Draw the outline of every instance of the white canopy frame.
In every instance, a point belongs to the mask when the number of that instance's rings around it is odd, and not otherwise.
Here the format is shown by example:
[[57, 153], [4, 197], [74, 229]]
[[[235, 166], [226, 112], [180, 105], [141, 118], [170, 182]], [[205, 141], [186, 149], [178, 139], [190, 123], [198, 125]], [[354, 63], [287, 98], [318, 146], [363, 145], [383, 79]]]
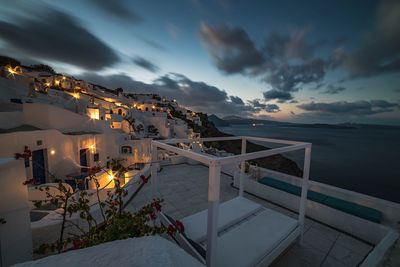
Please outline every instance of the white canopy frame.
[[[202, 163], [209, 167], [208, 198], [207, 246], [206, 261], [208, 267], [216, 267], [217, 243], [218, 232], [217, 228], [219, 208], [221, 166], [236, 163], [241, 164], [241, 170], [239, 190], [239, 196], [243, 196], [244, 188], [244, 183], [245, 163], [246, 161], [269, 156], [303, 149], [305, 150], [304, 159], [302, 186], [298, 219], [301, 230], [301, 239], [303, 234], [306, 204], [310, 169], [311, 153], [312, 144], [310, 143], [257, 137], [243, 136], [234, 136], [230, 137], [220, 137], [189, 139], [152, 140], [152, 154], [151, 175], [152, 193], [154, 198], [158, 198], [157, 172], [158, 168], [157, 149], [160, 148]], [[210, 155], [197, 153], [189, 150], [185, 150], [170, 144], [185, 143], [223, 141], [229, 140], [242, 140], [241, 153], [242, 154], [224, 157], [217, 157]], [[247, 141], [257, 141], [287, 145], [282, 147], [264, 150], [256, 152], [246, 153], [246, 147]]]

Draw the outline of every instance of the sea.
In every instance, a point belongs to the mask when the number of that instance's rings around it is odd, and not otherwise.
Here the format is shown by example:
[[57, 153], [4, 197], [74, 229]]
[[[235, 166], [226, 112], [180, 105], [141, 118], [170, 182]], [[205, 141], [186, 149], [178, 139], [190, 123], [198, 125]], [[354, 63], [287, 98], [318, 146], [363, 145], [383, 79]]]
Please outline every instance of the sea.
[[[227, 127], [218, 127], [219, 131], [235, 135], [264, 137], [308, 142], [312, 143], [312, 153], [310, 179], [316, 181], [391, 201], [400, 203], [400, 129], [374, 128], [347, 128], [343, 129], [323, 128], [296, 127], [281, 125], [231, 125]], [[297, 152], [291, 152], [283, 155], [293, 160], [302, 168], [304, 156], [304, 150]], [[270, 147], [277, 147], [279, 146], [268, 143], [264, 145]]]

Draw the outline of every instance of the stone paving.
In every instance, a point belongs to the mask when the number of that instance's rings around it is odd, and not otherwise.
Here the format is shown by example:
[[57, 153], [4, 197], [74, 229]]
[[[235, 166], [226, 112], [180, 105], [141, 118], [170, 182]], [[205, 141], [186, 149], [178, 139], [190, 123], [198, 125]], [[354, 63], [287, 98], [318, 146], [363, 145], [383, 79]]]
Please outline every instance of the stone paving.
[[[373, 248], [372, 246], [337, 230], [313, 220], [306, 218], [304, 238], [303, 242], [297, 241], [271, 265], [275, 267], [309, 266], [314, 267], [319, 266], [326, 267], [330, 266], [339, 267], [349, 267], [358, 266]], [[163, 211], [174, 218], [179, 219], [203, 210], [207, 208], [208, 176], [208, 168], [201, 165], [195, 165], [181, 164], [179, 165], [164, 166], [158, 175], [159, 181], [159, 189], [161, 196], [164, 200], [163, 207]], [[220, 201], [223, 202], [232, 199], [238, 195], [238, 190], [231, 186], [232, 177], [222, 174], [221, 181]], [[132, 211], [151, 200], [151, 185], [147, 184], [140, 193], [128, 207]], [[245, 194], [246, 197], [264, 206], [278, 211], [292, 217], [296, 218], [298, 214], [253, 196]]]

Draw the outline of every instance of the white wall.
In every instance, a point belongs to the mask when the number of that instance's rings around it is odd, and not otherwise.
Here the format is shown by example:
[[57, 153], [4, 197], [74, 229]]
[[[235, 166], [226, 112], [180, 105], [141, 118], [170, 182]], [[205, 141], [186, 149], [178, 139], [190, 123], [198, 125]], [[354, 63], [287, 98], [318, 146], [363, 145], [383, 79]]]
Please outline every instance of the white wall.
[[83, 116], [67, 110], [50, 105], [45, 104], [29, 103], [23, 103], [24, 124], [32, 125], [42, 129], [76, 130], [89, 131], [103, 131], [109, 128], [104, 121], [92, 120], [86, 116]]
[[[98, 152], [100, 157], [100, 162], [103, 166], [107, 160], [107, 157], [112, 158], [118, 156], [118, 145], [115, 137], [110, 133], [94, 135], [65, 135], [56, 130], [43, 130], [39, 131], [17, 132], [0, 135], [0, 157], [14, 157], [15, 153], [23, 153], [24, 146], [28, 146], [31, 151], [42, 149], [47, 149], [47, 161], [48, 171], [53, 174], [58, 178], [62, 178], [67, 174], [80, 171], [79, 149], [89, 148], [88, 160], [89, 166], [93, 165], [94, 153]], [[32, 163], [26, 171], [28, 179], [32, 178]], [[42, 141], [41, 145], [36, 144], [38, 140]], [[50, 154], [51, 150], [55, 151], [54, 155]]]
[[0, 128], [3, 129], [7, 129], [16, 127], [22, 125], [24, 121], [23, 120], [23, 112], [19, 112], [17, 111], [15, 112], [0, 112]]
[[26, 180], [23, 160], [16, 160], [12, 158], [6, 159], [2, 158], [0, 161], [0, 184], [0, 217], [6, 220], [6, 224], [0, 224], [0, 266], [7, 266], [33, 259], [32, 258], [32, 236], [30, 224], [27, 187], [27, 186], [22, 183]]

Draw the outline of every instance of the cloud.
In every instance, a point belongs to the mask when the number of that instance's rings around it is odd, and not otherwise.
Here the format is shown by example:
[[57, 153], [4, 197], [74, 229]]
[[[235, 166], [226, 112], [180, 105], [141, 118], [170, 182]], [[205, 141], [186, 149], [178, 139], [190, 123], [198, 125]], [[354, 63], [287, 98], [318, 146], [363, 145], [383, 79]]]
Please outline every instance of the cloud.
[[102, 85], [111, 88], [122, 87], [125, 92], [146, 93], [155, 93], [171, 99], [175, 99], [184, 106], [195, 111], [213, 113], [220, 115], [227, 115], [236, 114], [242, 116], [252, 116], [256, 111], [254, 107], [246, 104], [238, 97], [234, 96], [230, 96], [223, 90], [216, 87], [200, 81], [194, 81], [183, 75], [175, 73], [170, 73], [159, 77], [150, 84], [135, 80], [125, 74], [103, 75], [99, 75], [95, 73], [85, 73], [79, 76], [79, 77], [90, 82]]
[[337, 94], [347, 89], [344, 87], [332, 85], [328, 85], [326, 90], [321, 92], [321, 94]]
[[19, 15], [14, 14], [8, 22], [0, 20], [0, 37], [6, 45], [23, 54], [26, 54], [33, 58], [62, 62], [89, 70], [99, 70], [111, 66], [120, 60], [115, 51], [82, 26], [74, 17], [60, 11], [36, 2], [35, 6], [26, 5], [19, 10]]
[[280, 111], [280, 109], [278, 105], [274, 104], [266, 104], [265, 111], [271, 113], [276, 113]]
[[373, 27], [366, 32], [360, 40], [361, 46], [351, 51], [347, 51], [344, 47], [338, 48], [333, 55], [332, 60], [334, 67], [342, 66], [349, 71], [349, 78], [367, 77], [387, 73], [400, 72], [400, 1], [392, 0], [381, 1], [375, 15]]
[[261, 102], [263, 101], [259, 99], [252, 99], [254, 100], [250, 100], [249, 99], [248, 104], [252, 106], [256, 109], [264, 109], [266, 106], [266, 104]]
[[269, 84], [276, 90], [287, 92], [295, 92], [299, 90], [301, 86], [306, 84], [319, 82], [325, 77], [324, 62], [320, 59], [313, 59], [309, 61], [301, 64], [292, 65], [287, 62], [280, 64], [270, 65], [270, 71], [266, 74], [265, 81]]
[[301, 89], [305, 85], [315, 83], [321, 84], [325, 76], [326, 62], [322, 59], [315, 57], [315, 50], [318, 44], [312, 44], [306, 40], [306, 36], [309, 31], [308, 28], [293, 31], [287, 34], [273, 32], [268, 35], [262, 47], [258, 49], [255, 44], [244, 30], [240, 28], [235, 28], [224, 25], [217, 27], [212, 27], [204, 23], [200, 29], [200, 36], [208, 53], [214, 62], [217, 68], [226, 74], [234, 74], [238, 73], [252, 77], [259, 77], [259, 79], [272, 87], [272, 91], [266, 92], [266, 99], [278, 99], [282, 102], [292, 99], [291, 92], [295, 92]]
[[264, 99], [267, 101], [273, 100], [277, 100], [280, 103], [282, 103], [293, 99], [293, 97], [291, 94], [291, 93], [279, 90], [273, 89], [263, 93]]
[[257, 50], [254, 44], [244, 30], [223, 25], [217, 28], [214, 28], [206, 24], [202, 24], [200, 30], [200, 37], [204, 44], [210, 56], [219, 70], [227, 74], [241, 73], [245, 73], [253, 68], [261, 66], [264, 62], [264, 59], [260, 51]]
[[159, 71], [159, 67], [153, 63], [146, 59], [138, 56], [133, 59], [134, 64], [149, 71], [154, 73]]
[[158, 43], [144, 37], [138, 36], [138, 38], [146, 44], [153, 48], [158, 50], [161, 51], [166, 51], [167, 49], [165, 47]]
[[290, 35], [276, 32], [272, 32], [266, 39], [263, 49], [265, 53], [268, 60], [274, 60], [278, 59], [282, 60], [293, 59], [298, 59], [307, 60], [312, 58], [314, 53], [314, 46], [307, 42], [306, 37], [309, 29], [305, 29], [297, 30], [291, 32]]
[[115, 18], [121, 19], [137, 23], [142, 21], [144, 19], [136, 13], [131, 6], [124, 5], [126, 2], [119, 0], [115, 0], [111, 1], [107, 0], [91, 0], [91, 2], [105, 13]]
[[243, 105], [244, 105], [244, 104], [243, 100], [239, 97], [235, 96], [230, 96], [231, 103], [232, 102], [236, 104]]
[[321, 113], [332, 114], [342, 114], [352, 116], [356, 115], [358, 116], [367, 115], [371, 115], [381, 113], [394, 111], [395, 108], [399, 108], [400, 106], [399, 104], [390, 102], [383, 100], [373, 100], [369, 101], [357, 101], [353, 102], [341, 101], [328, 103], [316, 102], [312, 102], [299, 105], [297, 107], [303, 110]]
[[268, 104], [263, 102], [263, 100], [257, 99], [252, 99], [254, 100], [249, 100], [248, 103], [249, 106], [253, 107], [255, 113], [258, 113], [262, 111], [265, 111], [269, 113], [276, 113], [280, 111], [280, 109], [278, 105], [274, 104]]

